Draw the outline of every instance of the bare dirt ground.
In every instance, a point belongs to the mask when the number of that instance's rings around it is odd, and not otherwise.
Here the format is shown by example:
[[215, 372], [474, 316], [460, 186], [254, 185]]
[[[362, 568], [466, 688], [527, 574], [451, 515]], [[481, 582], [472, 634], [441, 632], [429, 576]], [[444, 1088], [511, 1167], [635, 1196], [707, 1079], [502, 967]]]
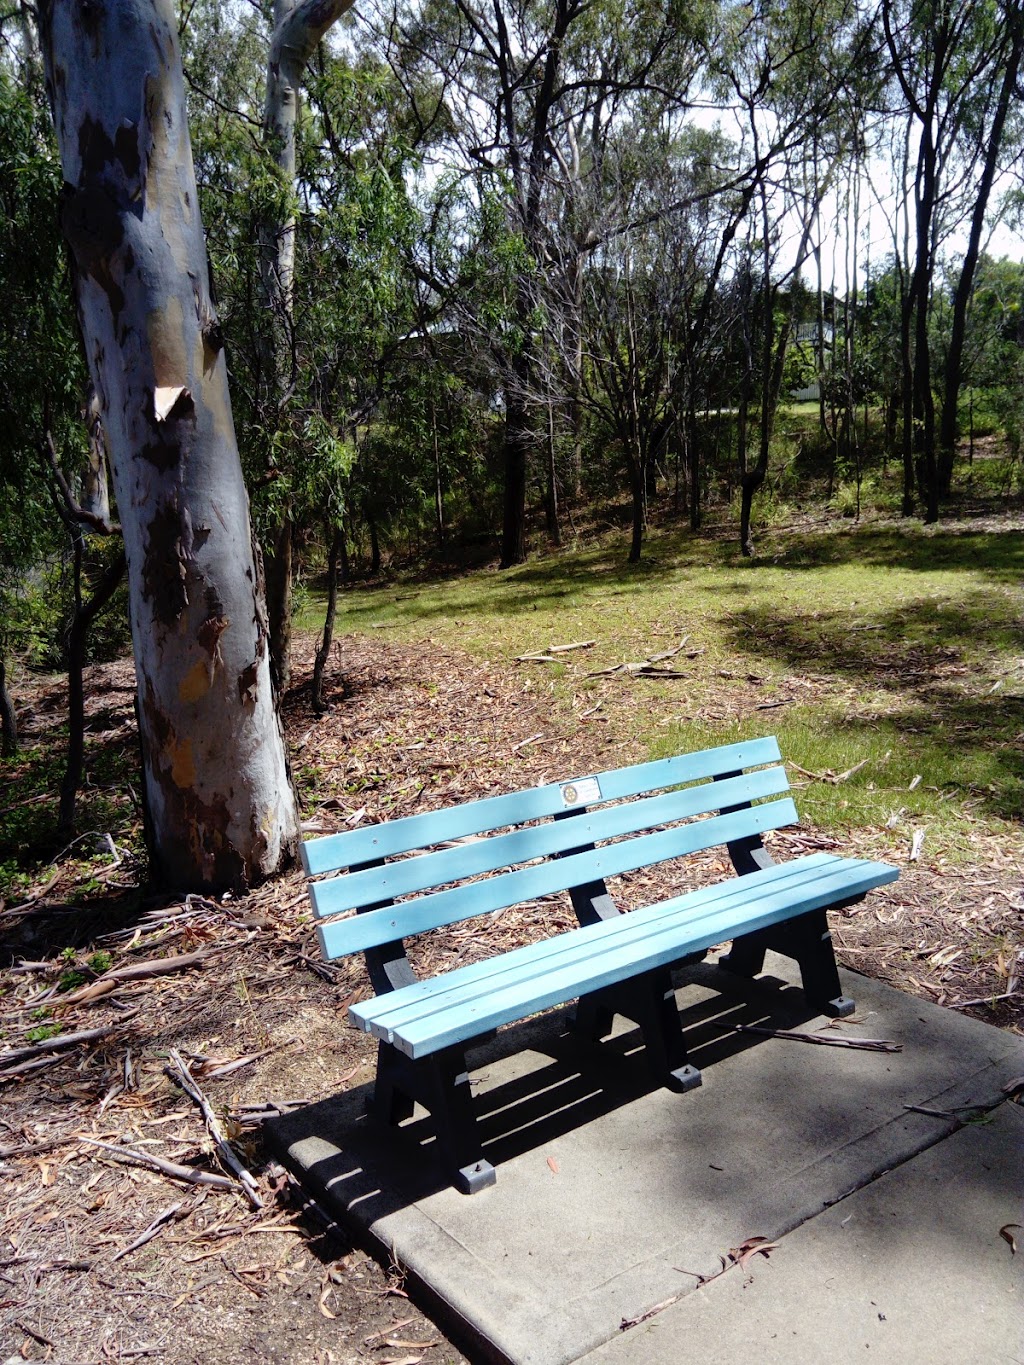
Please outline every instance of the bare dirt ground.
[[[115, 850], [53, 865], [13, 903], [0, 904], [0, 983], [5, 1005], [0, 1046], [0, 1169], [6, 1195], [0, 1217], [0, 1361], [300, 1362], [412, 1365], [464, 1358], [409, 1298], [398, 1267], [380, 1267], [346, 1239], [261, 1148], [260, 1122], [269, 1113], [368, 1082], [373, 1051], [345, 1021], [347, 1006], [368, 988], [359, 962], [320, 962], [298, 872], [240, 898], [139, 896], [140, 869]], [[569, 705], [555, 704], [540, 670], [489, 665], [433, 647], [350, 638], [339, 642], [331, 711], [315, 721], [307, 701], [313, 644], [301, 641], [285, 713], [294, 769], [307, 799], [306, 833], [319, 833], [642, 759], [635, 715], [671, 705], [671, 683], [617, 675]], [[891, 834], [869, 830], [841, 842], [806, 827], [773, 837], [778, 856], [828, 847], [902, 861], [902, 879], [833, 919], [839, 955], [847, 966], [1006, 1028], [1024, 1031], [1024, 1010], [1016, 983], [1024, 950], [1021, 885], [1022, 845], [979, 832], [972, 864], [936, 866], [895, 853]], [[119, 663], [90, 669], [90, 745], [132, 745], [131, 666]], [[684, 865], [638, 875], [616, 888], [626, 905], [645, 901], [728, 871], [714, 852]], [[172, 1074], [174, 1049], [187, 1065], [254, 1180], [249, 1197], [220, 1162], [200, 1110]], [[496, 931], [507, 944], [552, 932], [572, 920], [567, 908], [546, 903], [503, 914]], [[23, 739], [43, 733], [62, 703], [62, 681], [43, 678], [19, 692]], [[448, 964], [480, 952], [480, 937], [472, 924], [438, 935], [427, 953]], [[714, 708], [724, 719], [748, 714], [765, 700], [741, 679], [724, 679]], [[188, 1184], [167, 1173], [170, 1163], [227, 1185]], [[29, 1038], [33, 1030], [59, 1022], [62, 1031], [50, 1039]]]

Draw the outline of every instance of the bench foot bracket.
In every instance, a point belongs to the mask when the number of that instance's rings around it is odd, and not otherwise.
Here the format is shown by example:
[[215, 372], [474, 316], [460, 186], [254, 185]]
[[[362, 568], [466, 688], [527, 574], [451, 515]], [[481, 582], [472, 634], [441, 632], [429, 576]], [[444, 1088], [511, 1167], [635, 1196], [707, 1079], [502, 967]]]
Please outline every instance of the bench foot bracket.
[[461, 1194], [472, 1195], [483, 1189], [496, 1184], [496, 1173], [492, 1164], [484, 1158], [468, 1166], [459, 1168], [453, 1175], [453, 1185]]
[[677, 1093], [684, 1093], [702, 1086], [702, 1073], [690, 1063], [671, 1072], [667, 1081], [667, 1088]]
[[856, 1002], [851, 998], [842, 995], [827, 1002], [823, 1008], [823, 1012], [831, 1017], [838, 1018], [848, 1017], [854, 1013], [856, 1008]]

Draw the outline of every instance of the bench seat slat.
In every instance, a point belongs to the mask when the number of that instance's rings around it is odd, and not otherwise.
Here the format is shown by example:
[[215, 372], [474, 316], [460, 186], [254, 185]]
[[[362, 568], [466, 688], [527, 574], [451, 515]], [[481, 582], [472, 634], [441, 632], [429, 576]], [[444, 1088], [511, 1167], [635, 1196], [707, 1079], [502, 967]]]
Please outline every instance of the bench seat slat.
[[[705, 949], [736, 934], [751, 932], [896, 880], [899, 870], [886, 864], [816, 855], [743, 877], [727, 884], [730, 895], [721, 896], [722, 885], [671, 899], [621, 917], [516, 950], [496, 959], [493, 982], [465, 968], [435, 979], [442, 991], [436, 1003], [420, 996], [411, 1003], [412, 1017], [399, 1023], [392, 1009], [388, 1022], [377, 1025], [375, 1007], [390, 1002], [387, 996], [349, 1008], [352, 1019], [366, 1030], [387, 1038], [401, 1051], [415, 1058], [466, 1040], [501, 1025], [670, 962], [685, 953]], [[396, 993], [391, 1005], [399, 1005], [405, 990]], [[774, 874], [783, 869], [791, 875], [783, 879]]]
[[768, 736], [687, 755], [679, 755], [573, 780], [483, 799], [442, 810], [417, 814], [363, 829], [350, 830], [303, 842], [299, 851], [307, 875], [325, 873], [500, 828], [552, 816], [578, 804], [592, 806], [596, 803], [583, 795], [577, 804], [566, 800], [566, 788], [572, 784], [585, 793], [596, 781], [601, 802], [626, 799], [654, 789], [670, 787], [780, 761], [777, 739]]
[[554, 821], [498, 835], [470, 844], [425, 854], [314, 884], [309, 890], [316, 915], [322, 917], [474, 877], [585, 845], [631, 834], [785, 792], [789, 786], [784, 768], [772, 767], [730, 779], [700, 785], [582, 813], [571, 819]]
[[316, 926], [321, 948], [327, 959], [390, 942], [467, 918], [691, 853], [797, 822], [797, 812], [791, 799], [785, 799], [637, 837], [589, 851], [500, 874], [481, 881], [431, 893], [403, 903]]
[[[445, 1003], [450, 995], [466, 999], [471, 987], [490, 992], [505, 981], [506, 974], [514, 974], [515, 980], [525, 979], [541, 964], [550, 965], [557, 955], [571, 961], [576, 956], [582, 958], [613, 947], [620, 941], [630, 941], [643, 921], [653, 923], [667, 915], [675, 915], [684, 899], [694, 917], [715, 909], [735, 896], [738, 887], [735, 877], [600, 922], [601, 934], [594, 936], [590, 928], [583, 939], [575, 930], [526, 944], [510, 952], [477, 961], [352, 1006], [351, 1010], [376, 1036], [388, 1037], [388, 1029], [400, 1026]], [[820, 869], [835, 867], [835, 855], [818, 853], [782, 864], [774, 864], [756, 875], [755, 893], [761, 895], [770, 890], [782, 890], [804, 883]]]

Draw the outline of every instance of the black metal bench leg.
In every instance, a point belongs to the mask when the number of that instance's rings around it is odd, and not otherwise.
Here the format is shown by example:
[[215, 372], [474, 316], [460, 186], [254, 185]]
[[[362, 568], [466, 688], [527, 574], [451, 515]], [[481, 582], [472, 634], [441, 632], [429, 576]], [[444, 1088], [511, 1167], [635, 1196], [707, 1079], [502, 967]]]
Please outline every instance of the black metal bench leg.
[[805, 996], [814, 1009], [833, 1017], [845, 1017], [854, 1012], [856, 1002], [843, 995], [827, 920], [826, 910], [811, 911], [783, 924], [736, 939], [730, 952], [718, 960], [718, 965], [739, 976], [752, 979], [763, 970], [765, 953], [769, 948], [796, 961], [799, 967]]
[[429, 1092], [426, 1102], [432, 1117], [443, 1163], [450, 1175], [454, 1185], [462, 1194], [472, 1194], [497, 1182], [493, 1165], [482, 1156], [482, 1149], [472, 1102], [468, 1073], [462, 1049], [451, 1049], [431, 1056], [422, 1062]]
[[378, 1057], [376, 1079], [373, 1092], [367, 1104], [367, 1111], [384, 1124], [395, 1126], [412, 1117], [414, 1110], [414, 1100], [408, 1089], [412, 1063], [388, 1044], [382, 1041], [378, 1045]]
[[567, 1021], [571, 1030], [594, 1042], [604, 1039], [612, 1032], [615, 1011], [592, 996], [583, 996], [574, 1005], [568, 1015]]
[[701, 1086], [701, 1073], [689, 1061], [669, 970], [665, 967], [582, 997], [577, 1006], [577, 1017], [589, 1033], [592, 1027], [601, 1031], [590, 1036], [600, 1038], [610, 1032], [614, 1015], [619, 1014], [635, 1023], [642, 1032], [648, 1065], [656, 1081], [678, 1094]]
[[642, 1030], [650, 1066], [655, 1077], [674, 1092], [681, 1093], [697, 1088], [702, 1084], [701, 1072], [689, 1062], [671, 977], [667, 970], [659, 970], [648, 977], [647, 998], [643, 1012], [646, 1016], [636, 1020]]
[[752, 979], [763, 971], [766, 948], [764, 944], [739, 937], [734, 941], [729, 952], [718, 959], [717, 965], [737, 975]]
[[817, 910], [795, 919], [788, 927], [793, 946], [791, 952], [799, 965], [804, 992], [810, 1004], [830, 1017], [846, 1017], [855, 1011], [855, 1002], [843, 994], [825, 910]]

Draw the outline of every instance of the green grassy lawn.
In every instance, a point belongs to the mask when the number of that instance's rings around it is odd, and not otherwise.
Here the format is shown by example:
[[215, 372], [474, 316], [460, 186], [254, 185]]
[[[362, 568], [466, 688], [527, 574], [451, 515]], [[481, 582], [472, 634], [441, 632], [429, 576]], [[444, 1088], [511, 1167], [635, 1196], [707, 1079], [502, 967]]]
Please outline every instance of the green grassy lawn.
[[[532, 668], [566, 705], [631, 697], [617, 724], [628, 724], [641, 747], [658, 756], [758, 733], [777, 733], [787, 760], [821, 778], [864, 765], [840, 783], [809, 778], [799, 801], [804, 817], [823, 827], [887, 827], [905, 840], [910, 829], [928, 828], [929, 851], [955, 857], [969, 855], [972, 832], [1018, 832], [1024, 805], [1024, 592], [1024, 536], [1013, 530], [981, 531], [878, 523], [763, 534], [755, 561], [742, 561], [732, 540], [670, 532], [651, 535], [642, 564], [627, 566], [621, 538], [605, 548], [548, 554], [512, 571], [485, 570], [435, 581], [398, 580], [382, 587], [353, 589], [342, 596], [338, 628], [354, 633], [385, 630], [393, 641], [432, 640], [517, 669]], [[672, 681], [587, 678], [586, 673], [670, 648], [685, 635], [701, 655], [676, 662], [687, 677]], [[516, 665], [513, 656], [559, 643], [593, 638], [598, 643], [556, 665]], [[301, 625], [316, 630], [322, 605], [314, 595]]]

